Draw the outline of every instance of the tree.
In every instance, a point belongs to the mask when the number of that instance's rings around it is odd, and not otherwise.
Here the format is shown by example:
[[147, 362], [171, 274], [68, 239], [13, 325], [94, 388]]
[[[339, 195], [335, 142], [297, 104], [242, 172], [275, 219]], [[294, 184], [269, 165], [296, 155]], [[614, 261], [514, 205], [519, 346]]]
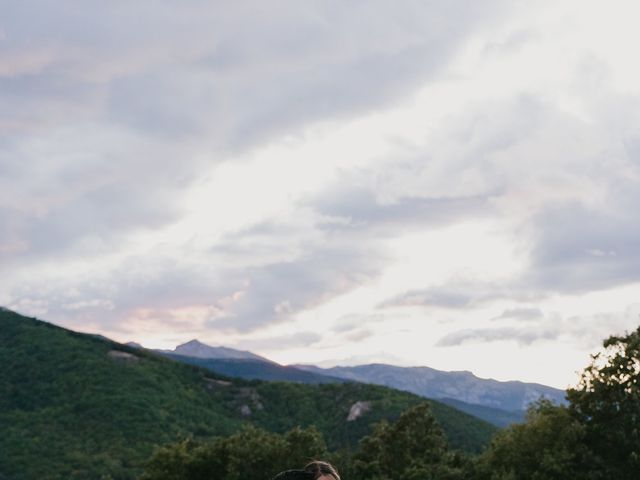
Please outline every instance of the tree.
[[361, 440], [358, 453], [354, 457], [354, 477], [371, 480], [419, 480], [440, 479], [444, 480], [462, 478], [462, 469], [455, 465], [456, 456], [449, 452], [443, 432], [430, 412], [428, 404], [424, 403], [405, 411], [393, 425], [383, 421], [375, 426], [372, 434]]
[[592, 362], [583, 372], [578, 386], [568, 391], [571, 412], [586, 428], [586, 443], [593, 453], [590, 467], [593, 478], [624, 480], [637, 479], [640, 471], [640, 327], [633, 332], [624, 336], [612, 336], [603, 342], [604, 351], [592, 356]]
[[247, 424], [241, 431], [228, 437], [216, 439], [212, 442], [201, 444], [188, 440], [160, 449], [153, 455], [140, 480], [264, 480], [272, 477], [278, 472], [296, 466], [300, 467], [313, 458], [322, 458], [326, 456], [326, 447], [321, 434], [314, 428], [304, 429], [296, 428], [284, 435], [273, 434]]
[[497, 434], [489, 448], [479, 461], [480, 478], [495, 480], [571, 480], [577, 478], [585, 478], [582, 474], [584, 461], [588, 454], [584, 445], [585, 429], [571, 414], [566, 407], [555, 405], [545, 400], [540, 400], [529, 408], [525, 423], [511, 426]]

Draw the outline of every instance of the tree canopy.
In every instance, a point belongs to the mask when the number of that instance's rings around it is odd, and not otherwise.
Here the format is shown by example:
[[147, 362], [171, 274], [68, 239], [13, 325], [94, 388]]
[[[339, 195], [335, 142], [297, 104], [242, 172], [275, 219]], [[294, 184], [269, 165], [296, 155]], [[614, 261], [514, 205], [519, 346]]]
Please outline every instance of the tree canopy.
[[586, 429], [586, 443], [592, 452], [590, 469], [593, 473], [593, 478], [637, 479], [640, 471], [640, 327], [633, 332], [623, 336], [612, 336], [603, 342], [603, 351], [592, 356], [592, 363], [583, 371], [578, 387], [568, 390], [569, 409]]
[[591, 362], [582, 372], [578, 385], [567, 392], [568, 407], [558, 406], [542, 401], [532, 406], [525, 423], [521, 425], [515, 425], [499, 433], [479, 462], [479, 478], [494, 480], [527, 479], [536, 480], [558, 480], [578, 478], [593, 480], [636, 480], [640, 467], [640, 327], [633, 332], [622, 336], [612, 336], [603, 342], [603, 351], [592, 356]]

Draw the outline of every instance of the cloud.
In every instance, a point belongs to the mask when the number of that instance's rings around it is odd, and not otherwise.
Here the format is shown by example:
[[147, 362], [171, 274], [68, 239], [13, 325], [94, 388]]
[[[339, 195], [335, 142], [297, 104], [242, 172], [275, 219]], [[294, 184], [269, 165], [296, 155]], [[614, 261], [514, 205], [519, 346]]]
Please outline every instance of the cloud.
[[40, 278], [31, 278], [29, 282], [18, 282], [10, 291], [9, 307], [19, 311], [32, 312], [49, 320], [58, 321], [73, 328], [135, 333], [137, 329], [154, 328], [158, 330], [167, 329], [176, 331], [201, 329], [205, 320], [223, 315], [233, 302], [234, 295], [241, 290], [244, 285], [241, 278], [224, 277], [223, 273], [210, 266], [187, 262], [177, 262], [172, 258], [159, 255], [129, 257], [114, 264], [86, 270], [70, 265], [69, 272], [43, 271]]
[[422, 289], [411, 290], [390, 298], [380, 303], [377, 308], [383, 309], [397, 307], [429, 307], [465, 310], [471, 309], [493, 301], [502, 300], [525, 301], [533, 301], [541, 299], [545, 296], [533, 289], [529, 289], [525, 286], [506, 285], [502, 282], [459, 278], [448, 281], [442, 284]]
[[429, 306], [445, 308], [467, 308], [481, 300], [473, 297], [470, 293], [455, 289], [437, 287], [421, 290], [411, 290], [389, 299], [380, 304], [378, 308], [402, 307], [425, 306]]
[[365, 230], [374, 235], [397, 235], [408, 229], [420, 229], [440, 227], [467, 218], [476, 218], [488, 216], [492, 210], [490, 203], [492, 194], [455, 197], [440, 197], [400, 196], [396, 198], [384, 200], [380, 198], [374, 187], [354, 187], [354, 180], [344, 178], [333, 187], [325, 189], [317, 199], [310, 203], [319, 213], [328, 217], [342, 219], [343, 222], [326, 222], [321, 226], [328, 230]]
[[494, 328], [489, 328], [467, 329], [456, 331], [448, 334], [439, 339], [435, 346], [444, 347], [458, 346], [467, 343], [481, 343], [503, 341], [514, 341], [521, 345], [530, 345], [535, 342], [546, 340], [554, 340], [558, 338], [560, 332], [549, 330], [544, 330], [537, 328], [525, 329], [521, 329], [509, 327], [498, 327]]
[[327, 5], [302, 5], [296, 2], [281, 2], [276, 16], [260, 1], [241, 6], [214, 4], [171, 5], [148, 1], [128, 5], [124, 16], [120, 7], [91, 1], [81, 6], [43, 0], [31, 5], [12, 4], [3, 11], [0, 99], [6, 113], [0, 124], [0, 204], [3, 209], [1, 254], [3, 262], [40, 263], [44, 260], [115, 253], [142, 229], [157, 229], [172, 224], [185, 213], [180, 209], [189, 187], [219, 163], [284, 134], [291, 135], [316, 122], [338, 120], [382, 108], [411, 95], [444, 66], [475, 30], [499, 18], [506, 7], [504, 1], [478, 6], [459, 1], [448, 4], [412, 2], [400, 9], [381, 2], [365, 5], [332, 2]]
[[[302, 5], [292, 1], [280, 3], [277, 15], [258, 1], [240, 6], [215, 4], [171, 5], [148, 1], [127, 6], [127, 15], [122, 15], [119, 7], [92, 2], [74, 7], [72, 16], [64, 2], [41, 1], [37, 8], [47, 23], [33, 21], [33, 7], [16, 5], [6, 8], [3, 47], [8, 60], [2, 73], [6, 97], [12, 100], [13, 111], [22, 118], [43, 120], [57, 109], [106, 118], [107, 122], [127, 125], [162, 137], [207, 131], [216, 143], [246, 145], [270, 132], [309, 121], [371, 109], [407, 95], [447, 61], [460, 43], [485, 22], [496, 21], [506, 6], [505, 2], [492, 2], [481, 7], [463, 1], [447, 4], [412, 2], [399, 9], [382, 2], [364, 5], [335, 2], [325, 5]], [[145, 17], [143, 27], [135, 19]], [[48, 107], [38, 113], [37, 104]]]
[[[108, 259], [89, 263], [73, 261], [65, 271], [49, 270], [23, 284], [4, 278], [5, 289], [9, 283], [7, 304], [18, 310], [29, 311], [37, 305], [37, 313], [55, 321], [62, 321], [71, 326], [81, 325], [127, 331], [154, 321], [168, 328], [185, 328], [223, 332], [251, 332], [271, 324], [287, 322], [299, 313], [352, 290], [376, 277], [385, 263], [384, 255], [373, 242], [366, 246], [354, 244], [347, 238], [328, 238], [321, 233], [294, 237], [294, 248], [283, 248], [282, 238], [287, 236], [288, 227], [284, 226], [275, 233], [263, 225], [233, 234], [210, 251], [175, 252], [172, 247], [158, 246], [142, 254], [119, 258], [114, 263]], [[261, 251], [249, 255], [257, 238], [263, 247]], [[24, 267], [22, 275], [30, 276], [30, 268]], [[239, 248], [230, 254], [229, 245], [235, 245]]]
[[322, 340], [322, 336], [316, 332], [305, 331], [303, 332], [297, 332], [293, 334], [251, 339], [241, 341], [236, 347], [251, 350], [259, 350], [274, 351], [291, 349], [309, 347], [317, 343]]
[[634, 219], [634, 211], [640, 200], [637, 183], [632, 181], [619, 184], [610, 193], [612, 198], [600, 208], [572, 202], [549, 205], [538, 214], [534, 222], [537, 241], [532, 252], [532, 267], [530, 273], [521, 280], [542, 289], [577, 293], [608, 288], [640, 281], [640, 229]]
[[[636, 303], [628, 306], [625, 310], [616, 312], [602, 312], [589, 315], [575, 315], [563, 317], [556, 313], [549, 314], [527, 322], [526, 326], [512, 326], [471, 328], [454, 331], [445, 335], [438, 340], [435, 345], [439, 347], [453, 347], [471, 343], [515, 342], [519, 345], [528, 346], [538, 342], [567, 341], [579, 345], [587, 351], [591, 351], [601, 345], [602, 341], [610, 335], [617, 334], [636, 328], [640, 305]], [[520, 320], [512, 315], [508, 319]]]
[[378, 256], [371, 245], [364, 248], [357, 249], [353, 244], [336, 242], [308, 249], [303, 254], [294, 260], [275, 263], [245, 270], [241, 273], [248, 283], [241, 296], [227, 316], [213, 320], [209, 324], [210, 328], [229, 329], [244, 331], [249, 331], [268, 324], [285, 321], [298, 312], [312, 308], [330, 299], [348, 292], [379, 274], [382, 265], [381, 261], [371, 260]]
[[372, 337], [375, 333], [371, 330], [367, 329], [362, 329], [356, 330], [350, 332], [343, 337], [350, 342], [359, 342], [368, 338]]
[[492, 318], [491, 320], [510, 320], [531, 321], [540, 319], [544, 317], [544, 314], [541, 309], [537, 308], [528, 308], [513, 308], [504, 310], [501, 314], [497, 316]]
[[377, 323], [380, 323], [389, 318], [380, 314], [349, 314], [340, 317], [336, 322], [332, 328], [332, 332], [339, 334], [347, 334], [365, 327], [371, 326]]

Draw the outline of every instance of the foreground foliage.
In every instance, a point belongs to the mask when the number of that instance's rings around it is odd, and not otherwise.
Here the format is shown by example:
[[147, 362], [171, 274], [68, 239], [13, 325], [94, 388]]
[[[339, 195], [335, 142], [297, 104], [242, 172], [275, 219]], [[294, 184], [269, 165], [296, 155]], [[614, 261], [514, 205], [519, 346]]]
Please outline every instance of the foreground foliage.
[[300, 467], [314, 459], [328, 459], [337, 465], [345, 478], [352, 480], [463, 480], [467, 463], [460, 455], [450, 451], [442, 430], [431, 413], [428, 404], [424, 403], [407, 410], [394, 424], [386, 421], [378, 423], [371, 434], [362, 439], [358, 450], [353, 458], [343, 453], [332, 454], [327, 451], [321, 434], [312, 428], [306, 430], [294, 429], [283, 435], [273, 434], [254, 427], [248, 427], [230, 437], [217, 439], [211, 443], [199, 444], [188, 440], [157, 450], [140, 480], [207, 480], [213, 478], [217, 480], [263, 480], [271, 478], [277, 472], [294, 467]]
[[583, 372], [578, 386], [568, 391], [568, 408], [541, 402], [531, 407], [526, 423], [510, 427], [497, 435], [488, 451], [482, 456], [477, 465], [477, 478], [495, 480], [566, 480], [578, 478], [588, 480], [638, 480], [640, 470], [640, 328], [625, 336], [612, 336], [603, 343], [604, 350], [592, 357], [592, 362]]
[[441, 428], [431, 414], [427, 404], [421, 404], [407, 411], [394, 423], [382, 422], [376, 425], [372, 434], [361, 441], [359, 450], [354, 459], [352, 469], [354, 479], [397, 480], [439, 479], [446, 480], [462, 479], [464, 473], [462, 457], [450, 451]]
[[640, 475], [640, 326], [636, 331], [625, 336], [612, 336], [603, 343], [604, 351], [592, 357], [592, 363], [584, 370], [578, 387], [568, 391], [571, 412], [585, 428], [586, 433], [585, 442], [591, 453], [588, 466], [590, 473], [588, 478], [599, 479], [637, 479]]
[[515, 425], [499, 433], [494, 440], [490, 448], [480, 460], [478, 477], [494, 480], [520, 479], [525, 480], [544, 479], [569, 480], [577, 478], [577, 470], [581, 470], [587, 457], [587, 451], [584, 445], [585, 429], [570, 413], [566, 407], [552, 405], [544, 400], [529, 408], [526, 423], [519, 425]]
[[271, 478], [277, 473], [288, 468], [292, 465], [302, 465], [314, 458], [327, 457], [327, 450], [321, 434], [313, 428], [305, 429], [296, 428], [283, 435], [270, 433], [258, 428], [247, 425], [239, 432], [227, 437], [220, 438], [208, 443], [200, 444], [190, 439], [157, 450], [153, 456], [140, 480], [207, 480], [211, 479], [224, 480], [262, 480]]

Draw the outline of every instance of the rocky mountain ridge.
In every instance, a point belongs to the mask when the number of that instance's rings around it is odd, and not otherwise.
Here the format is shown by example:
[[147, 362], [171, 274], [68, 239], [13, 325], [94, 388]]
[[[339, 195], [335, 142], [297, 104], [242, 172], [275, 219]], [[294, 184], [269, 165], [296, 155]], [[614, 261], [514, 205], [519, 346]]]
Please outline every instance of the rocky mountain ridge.
[[311, 365], [293, 365], [297, 368], [317, 373], [360, 382], [387, 386], [417, 394], [424, 397], [436, 399], [451, 399], [467, 403], [504, 410], [510, 412], [522, 412], [533, 402], [542, 397], [557, 403], [565, 403], [565, 391], [539, 384], [516, 381], [501, 382], [497, 380], [480, 378], [468, 371], [456, 371], [448, 372], [425, 367], [401, 367], [384, 364], [370, 364], [350, 367], [321, 368]]

